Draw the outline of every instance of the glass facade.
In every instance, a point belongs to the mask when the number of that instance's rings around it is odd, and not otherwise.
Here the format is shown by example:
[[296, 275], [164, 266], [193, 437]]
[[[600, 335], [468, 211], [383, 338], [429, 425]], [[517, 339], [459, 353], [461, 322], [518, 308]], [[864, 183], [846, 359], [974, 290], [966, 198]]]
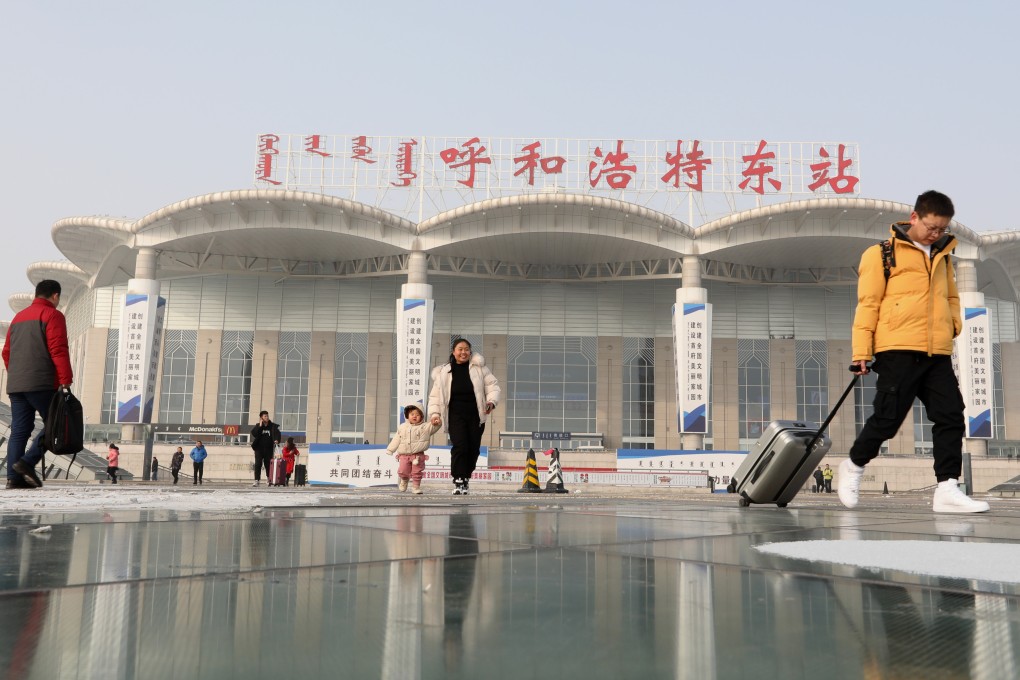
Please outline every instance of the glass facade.
[[771, 392], [769, 360], [769, 341], [765, 339], [738, 339], [738, 354], [739, 435], [742, 440], [757, 440], [763, 432], [764, 428], [771, 419]]
[[331, 441], [335, 443], [361, 443], [364, 439], [364, 426], [366, 375], [367, 369], [367, 333], [336, 333], [336, 340], [334, 374]]
[[222, 338], [218, 398], [217, 421], [222, 424], [241, 424], [243, 433], [244, 426], [249, 424], [254, 333], [250, 331], [224, 331]]
[[194, 392], [194, 379], [197, 339], [197, 330], [168, 330], [164, 332], [163, 368], [160, 388], [159, 423], [192, 423], [192, 399]]
[[823, 422], [828, 413], [827, 342], [820, 340], [797, 340], [795, 344], [797, 367], [796, 373], [797, 387], [797, 418], [819, 424]]
[[654, 448], [655, 414], [655, 392], [654, 387], [655, 359], [654, 338], [634, 338], [628, 337], [623, 339], [623, 360], [622, 447], [627, 448]]
[[275, 416], [283, 432], [304, 432], [306, 427], [308, 392], [308, 380], [311, 336], [311, 332], [280, 332], [277, 368]]
[[506, 379], [506, 430], [518, 432], [552, 431], [563, 432], [599, 432], [595, 416], [595, 400], [597, 369], [597, 340], [593, 337], [509, 336], [507, 340], [508, 375]]

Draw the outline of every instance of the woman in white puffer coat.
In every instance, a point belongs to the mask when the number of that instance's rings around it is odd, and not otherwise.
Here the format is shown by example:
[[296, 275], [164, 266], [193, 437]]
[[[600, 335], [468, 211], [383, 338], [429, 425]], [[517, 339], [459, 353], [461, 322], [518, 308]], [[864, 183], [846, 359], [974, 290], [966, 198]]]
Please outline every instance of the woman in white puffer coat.
[[481, 440], [488, 414], [499, 404], [501, 391], [497, 380], [486, 366], [482, 355], [472, 353], [470, 341], [458, 337], [453, 343], [449, 362], [433, 369], [431, 376], [432, 384], [428, 404], [428, 411], [433, 424], [444, 423], [452, 444], [451, 457], [451, 473], [453, 478], [455, 495], [467, 495], [468, 484], [480, 454]]

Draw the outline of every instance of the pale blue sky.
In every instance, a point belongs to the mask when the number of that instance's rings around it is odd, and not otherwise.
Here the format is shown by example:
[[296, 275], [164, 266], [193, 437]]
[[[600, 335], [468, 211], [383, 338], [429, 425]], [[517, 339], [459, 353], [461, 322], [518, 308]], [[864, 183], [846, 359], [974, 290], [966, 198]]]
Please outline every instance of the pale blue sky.
[[377, 2], [136, 2], [1, 2], [0, 58], [0, 195], [4, 208], [0, 232], [11, 247], [0, 280], [0, 318], [11, 318], [7, 296], [30, 289], [24, 271], [32, 261], [62, 258], [49, 237], [52, 223], [65, 216], [99, 214], [136, 217], [192, 195], [253, 186], [254, 136], [262, 131], [339, 134], [668, 139], [683, 135], [711, 140], [846, 140], [860, 144], [863, 197], [910, 202], [922, 189], [939, 188], [955, 199], [958, 220], [977, 231], [1013, 229], [1017, 220], [1003, 207], [1014, 194], [1018, 55], [1015, 32], [1020, 12], [1012, 2], [657, 2]]

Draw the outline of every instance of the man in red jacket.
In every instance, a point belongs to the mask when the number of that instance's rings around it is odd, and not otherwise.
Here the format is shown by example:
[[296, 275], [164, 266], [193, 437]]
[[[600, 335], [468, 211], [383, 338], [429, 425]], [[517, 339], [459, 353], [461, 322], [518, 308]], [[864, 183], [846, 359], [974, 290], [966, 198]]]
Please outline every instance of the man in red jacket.
[[42, 432], [38, 433], [26, 452], [26, 446], [33, 430], [36, 413], [45, 421], [51, 400], [58, 388], [71, 386], [73, 379], [69, 356], [66, 321], [64, 315], [56, 309], [62, 289], [58, 281], [44, 280], [37, 284], [33, 303], [15, 316], [10, 325], [2, 355], [8, 374], [7, 391], [10, 397], [12, 418], [7, 457], [7, 488], [37, 488], [43, 485], [34, 468], [44, 454], [39, 442]]

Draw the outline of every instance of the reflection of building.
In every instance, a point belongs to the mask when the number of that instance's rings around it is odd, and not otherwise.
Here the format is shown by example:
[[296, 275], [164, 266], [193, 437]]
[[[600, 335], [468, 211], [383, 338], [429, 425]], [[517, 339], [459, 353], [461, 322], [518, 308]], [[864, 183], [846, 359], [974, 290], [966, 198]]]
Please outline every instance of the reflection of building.
[[[244, 519], [182, 513], [162, 521], [121, 512], [110, 522], [83, 522], [76, 528], [56, 521], [51, 546], [6, 525], [0, 535], [6, 561], [1, 582], [7, 635], [0, 642], [0, 662], [18, 659], [25, 677], [223, 677], [336, 676], [398, 678], [560, 677], [810, 677], [824, 663], [835, 677], [933, 677], [951, 670], [954, 677], [1016, 677], [1016, 596], [995, 587], [923, 574], [867, 572], [845, 565], [795, 563], [757, 554], [751, 547], [790, 532], [770, 519], [761, 524], [723, 509], [700, 511], [628, 504], [625, 509], [465, 507], [312, 509]], [[812, 529], [812, 535], [838, 537], [845, 529]]]
[[[451, 335], [468, 336], [504, 385], [505, 400], [486, 433], [486, 445], [499, 446], [498, 433], [543, 431], [601, 433], [608, 448], [746, 448], [768, 420], [781, 417], [819, 420], [847, 379], [850, 324], [855, 302], [855, 268], [863, 249], [887, 235], [888, 223], [909, 216], [909, 205], [859, 198], [823, 198], [766, 206], [732, 214], [697, 227], [633, 203], [590, 195], [542, 193], [483, 200], [414, 223], [369, 205], [316, 193], [275, 190], [243, 190], [202, 195], [164, 207], [136, 220], [84, 216], [62, 220], [53, 226], [53, 240], [71, 262], [32, 264], [28, 279], [56, 278], [63, 283], [78, 387], [91, 429], [112, 423], [120, 299], [129, 278], [158, 279], [168, 303], [154, 414], [159, 423], [246, 424], [264, 407], [289, 431], [307, 433], [308, 442], [385, 442], [397, 422], [394, 303], [406, 282], [431, 284], [436, 307], [431, 363], [444, 360]], [[989, 453], [1012, 452], [1005, 440], [1020, 439], [1020, 409], [1006, 408], [1020, 388], [1015, 272], [1020, 270], [1020, 233], [981, 235], [954, 223], [960, 245], [954, 258], [962, 291], [982, 292], [992, 318], [996, 431]], [[702, 288], [713, 307], [711, 407], [707, 437], [677, 435], [672, 308], [682, 287]], [[833, 451], [845, 451], [870, 408], [872, 383], [864, 381], [853, 408], [845, 408], [832, 424]], [[909, 453], [930, 449], [930, 433], [919, 408], [889, 449]], [[31, 296], [14, 295], [10, 305], [19, 310]]]

